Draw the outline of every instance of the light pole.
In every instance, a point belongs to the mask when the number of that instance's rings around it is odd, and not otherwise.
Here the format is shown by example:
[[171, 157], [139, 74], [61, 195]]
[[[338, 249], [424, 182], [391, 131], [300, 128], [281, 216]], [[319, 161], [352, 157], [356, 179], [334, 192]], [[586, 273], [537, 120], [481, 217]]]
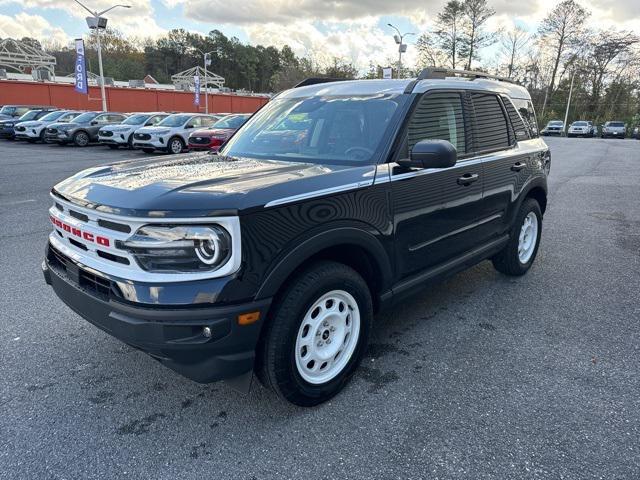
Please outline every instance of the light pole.
[[195, 49], [204, 56], [204, 76], [205, 98], [205, 113], [208, 114], [208, 85], [207, 78], [208, 74], [207, 67], [211, 64], [211, 60], [210, 55], [213, 53], [217, 53], [217, 50], [211, 51], [205, 53], [198, 49]]
[[107, 108], [106, 95], [105, 91], [102, 58], [101, 51], [100, 30], [106, 29], [107, 21], [102, 15], [113, 9], [118, 7], [131, 8], [129, 5], [118, 4], [99, 12], [90, 10], [90, 9], [78, 0], [74, 0], [77, 3], [91, 14], [91, 17], [85, 18], [90, 29], [94, 29], [96, 33], [96, 38], [99, 68], [102, 105], [102, 110], [106, 112]]
[[398, 47], [399, 56], [397, 78], [399, 79], [401, 74], [402, 64], [402, 54], [406, 52], [408, 46], [402, 42], [405, 36], [414, 35], [416, 34], [412, 32], [409, 32], [402, 34], [399, 29], [388, 22], [388, 26], [394, 29], [397, 33], [397, 35], [394, 35], [394, 39]]

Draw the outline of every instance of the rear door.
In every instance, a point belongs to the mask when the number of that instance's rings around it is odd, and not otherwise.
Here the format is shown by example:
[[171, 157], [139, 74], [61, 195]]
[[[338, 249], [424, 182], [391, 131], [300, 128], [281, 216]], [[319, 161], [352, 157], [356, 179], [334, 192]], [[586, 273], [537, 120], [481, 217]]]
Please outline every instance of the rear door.
[[399, 154], [406, 157], [417, 142], [424, 139], [445, 139], [457, 147], [458, 161], [454, 167], [443, 169], [416, 169], [408, 171], [394, 163], [390, 165], [393, 209], [396, 237], [396, 263], [400, 278], [406, 277], [439, 264], [472, 248], [477, 242], [474, 233], [474, 226], [480, 214], [482, 199], [482, 180], [481, 163], [469, 157], [470, 141], [469, 105], [463, 92], [455, 91], [435, 91], [425, 93], [420, 99], [408, 123]]
[[482, 217], [484, 224], [478, 230], [479, 236], [486, 239], [504, 234], [509, 229], [511, 208], [515, 203], [524, 185], [531, 174], [535, 158], [540, 152], [535, 141], [530, 141], [533, 135], [537, 135], [537, 130], [521, 117], [517, 109], [508, 97], [501, 97], [495, 94], [473, 92], [470, 96], [474, 111], [474, 157], [482, 162], [484, 177], [484, 196]]

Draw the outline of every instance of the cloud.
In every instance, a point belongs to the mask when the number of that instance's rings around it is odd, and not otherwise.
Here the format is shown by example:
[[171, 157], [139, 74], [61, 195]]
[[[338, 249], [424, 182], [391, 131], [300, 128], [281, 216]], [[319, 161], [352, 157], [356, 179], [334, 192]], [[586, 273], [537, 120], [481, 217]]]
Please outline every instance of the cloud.
[[72, 39], [59, 27], [55, 27], [48, 22], [45, 18], [39, 15], [32, 15], [22, 12], [14, 16], [0, 15], [0, 38], [10, 37], [19, 39], [25, 37], [35, 38], [40, 41], [45, 41], [63, 44], [67, 44]]
[[[131, 0], [121, 3], [131, 5], [130, 9], [120, 8], [113, 9], [104, 15], [109, 19], [109, 24], [126, 35], [138, 37], [157, 37], [167, 32], [158, 25], [154, 17], [154, 11], [151, 0]], [[44, 9], [54, 9], [61, 10], [76, 18], [84, 24], [84, 19], [89, 13], [73, 0], [0, 0], [0, 3], [13, 3], [27, 9], [36, 9], [40, 12]], [[100, 12], [111, 7], [116, 3], [112, 0], [92, 0], [88, 2], [92, 10]]]
[[[245, 30], [251, 42], [256, 44], [271, 45], [278, 47], [289, 45], [298, 56], [309, 56], [321, 64], [329, 64], [335, 56], [350, 61], [360, 70], [367, 70], [370, 64], [397, 62], [397, 46], [394, 42], [390, 32], [375, 26], [375, 22], [370, 18], [365, 18], [360, 21], [347, 24], [340, 22], [320, 22], [316, 24], [309, 22], [299, 21], [284, 25], [273, 23], [246, 26]], [[410, 45], [407, 55], [403, 57], [408, 65], [414, 65], [416, 58], [415, 46]]]

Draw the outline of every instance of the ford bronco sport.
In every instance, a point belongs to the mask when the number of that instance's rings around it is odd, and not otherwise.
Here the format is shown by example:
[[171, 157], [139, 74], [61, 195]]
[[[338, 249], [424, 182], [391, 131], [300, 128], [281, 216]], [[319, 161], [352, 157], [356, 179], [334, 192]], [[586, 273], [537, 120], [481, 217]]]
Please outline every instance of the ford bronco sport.
[[522, 86], [481, 73], [428, 69], [412, 80], [308, 81], [278, 95], [260, 110], [215, 155], [207, 153], [124, 162], [91, 168], [57, 184], [50, 192], [54, 203], [49, 212], [52, 227], [43, 268], [45, 279], [64, 302], [93, 324], [196, 382], [229, 381], [239, 388], [247, 389], [255, 372], [262, 383], [290, 402], [308, 407], [327, 400], [342, 389], [364, 356], [376, 312], [428, 283], [489, 259], [501, 273], [516, 276], [525, 274], [536, 258], [547, 201], [547, 177], [550, 166], [550, 152], [538, 135], [529, 94]]

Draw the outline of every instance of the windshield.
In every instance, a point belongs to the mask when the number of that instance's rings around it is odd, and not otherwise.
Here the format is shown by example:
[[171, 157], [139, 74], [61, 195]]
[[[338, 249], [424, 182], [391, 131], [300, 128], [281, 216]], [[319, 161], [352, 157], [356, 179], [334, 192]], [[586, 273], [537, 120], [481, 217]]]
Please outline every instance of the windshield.
[[42, 112], [38, 110], [32, 110], [25, 113], [21, 116], [20, 116], [18, 120], [21, 121], [27, 121], [35, 119]]
[[0, 109], [0, 114], [8, 115], [11, 116], [16, 111], [16, 107], [9, 106], [5, 106]]
[[548, 125], [551, 126], [562, 126], [563, 124], [563, 122], [561, 121], [550, 121]]
[[237, 116], [232, 116], [226, 117], [216, 122], [212, 127], [213, 128], [236, 129], [243, 125], [249, 117], [248, 115], [241, 115]]
[[149, 117], [149, 115], [137, 114], [139, 115], [134, 115], [121, 122], [122, 125], [139, 125], [144, 123]]
[[57, 119], [65, 115], [65, 111], [55, 111], [50, 113], [49, 113], [42, 117], [41, 120], [44, 121], [52, 121]]
[[72, 120], [76, 123], [82, 123], [89, 122], [99, 115], [99, 113], [93, 112], [87, 112], [82, 114], [81, 114]]
[[573, 126], [584, 127], [584, 126], [588, 126], [587, 122], [582, 121], [578, 121], [573, 123]]
[[383, 139], [390, 134], [391, 127], [397, 123], [395, 118], [408, 97], [399, 95], [376, 95], [372, 96], [334, 96], [275, 99], [257, 113], [234, 135], [220, 153], [224, 155], [255, 158], [263, 158], [316, 163], [328, 163], [357, 164], [371, 162]]
[[160, 122], [156, 126], [171, 127], [176, 127], [181, 126], [191, 118], [191, 115], [171, 115]]
[[622, 122], [609, 122], [608, 126], [613, 127], [624, 127], [624, 123]]

